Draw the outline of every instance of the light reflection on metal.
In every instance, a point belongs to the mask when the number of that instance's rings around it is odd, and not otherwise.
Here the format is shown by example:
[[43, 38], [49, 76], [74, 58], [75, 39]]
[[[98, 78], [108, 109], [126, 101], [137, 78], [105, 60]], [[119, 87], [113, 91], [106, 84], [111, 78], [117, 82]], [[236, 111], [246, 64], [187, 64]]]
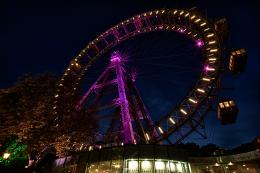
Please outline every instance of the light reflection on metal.
[[148, 132], [147, 134], [146, 132], [146, 137], [149, 142], [150, 139]]
[[169, 120], [172, 124], [176, 124], [176, 123], [170, 116]]
[[158, 127], [159, 130], [162, 135], [163, 133], [163, 131], [161, 127]]
[[187, 115], [187, 113], [184, 109], [180, 109], [180, 112], [184, 114], [185, 115]]
[[197, 23], [202, 19], [197, 19], [196, 18], [195, 23]]
[[196, 104], [197, 102], [197, 101], [191, 98], [187, 99], [192, 103]]
[[198, 88], [197, 91], [201, 93], [205, 93], [205, 90], [204, 90], [200, 88]]
[[207, 60], [212, 61], [216, 61], [216, 58], [210, 58]]
[[217, 52], [219, 50], [217, 49], [211, 49], [210, 52]]
[[205, 81], [209, 82], [211, 80], [208, 78], [203, 77], [202, 80]]
[[214, 36], [214, 34], [212, 33], [210, 34], [208, 34], [207, 37], [209, 38]]
[[214, 44], [216, 43], [215, 39], [214, 41], [209, 41], [208, 43], [209, 45]]
[[204, 32], [206, 32], [206, 31], [210, 30], [210, 28], [206, 28], [205, 30], [204, 28]]
[[206, 25], [206, 22], [203, 23], [199, 25], [201, 26], [201, 27]]

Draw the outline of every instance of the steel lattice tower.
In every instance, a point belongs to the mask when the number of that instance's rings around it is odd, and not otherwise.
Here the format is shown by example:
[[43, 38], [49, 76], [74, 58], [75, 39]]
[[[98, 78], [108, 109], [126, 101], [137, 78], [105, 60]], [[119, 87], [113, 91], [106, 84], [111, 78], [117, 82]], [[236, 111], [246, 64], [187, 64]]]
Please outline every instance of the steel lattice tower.
[[[134, 83], [132, 76], [128, 74], [127, 70], [124, 67], [124, 60], [120, 53], [117, 51], [112, 53], [109, 65], [99, 77], [97, 80], [91, 87], [84, 95], [77, 105], [75, 109], [80, 110], [84, 105], [84, 104], [90, 96], [91, 94], [96, 93], [96, 103], [98, 103], [104, 94], [103, 90], [106, 90], [106, 87], [113, 85], [117, 91], [118, 97], [113, 99], [112, 105], [120, 109], [120, 116], [121, 126], [120, 133], [121, 139], [123, 143], [129, 143], [133, 144], [137, 142], [145, 143], [149, 143], [150, 137], [146, 134], [144, 130], [144, 125], [146, 129], [147, 127], [153, 131], [153, 135], [156, 135], [156, 131], [153, 128], [153, 124], [148, 112], [146, 108]], [[108, 132], [107, 135], [110, 136], [112, 132]], [[109, 78], [109, 76], [114, 76], [114, 78]], [[111, 127], [114, 125], [112, 122]], [[114, 128], [110, 127], [110, 130]]]

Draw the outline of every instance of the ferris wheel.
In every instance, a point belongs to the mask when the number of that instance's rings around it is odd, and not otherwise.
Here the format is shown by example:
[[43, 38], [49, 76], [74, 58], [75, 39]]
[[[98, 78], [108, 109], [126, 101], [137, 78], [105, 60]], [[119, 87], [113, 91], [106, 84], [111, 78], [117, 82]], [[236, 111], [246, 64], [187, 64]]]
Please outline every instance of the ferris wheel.
[[[105, 109], [109, 104], [100, 106], [101, 100], [107, 95], [114, 93], [110, 102], [109, 107], [114, 107], [114, 112], [112, 117], [100, 117], [95, 120], [99, 122], [102, 118], [109, 119], [109, 123], [103, 123], [102, 126], [108, 126], [108, 128], [101, 130], [103, 135], [100, 140], [106, 143], [122, 143], [126, 144], [145, 143], [161, 143], [166, 141], [171, 144], [179, 143], [194, 131], [204, 136], [200, 129], [204, 129], [203, 121], [206, 115], [210, 112], [219, 92], [219, 87], [220, 77], [223, 70], [223, 59], [225, 55], [222, 43], [222, 38], [223, 34], [220, 31], [221, 25], [215, 25], [193, 9], [162, 9], [152, 11], [137, 15], [121, 22], [100, 35], [86, 46], [70, 63], [59, 83], [53, 107], [53, 113], [55, 117], [54, 124], [58, 129], [61, 125], [63, 116], [69, 114], [74, 114], [84, 109], [84, 111], [95, 116], [100, 109]], [[125, 55], [119, 50], [112, 50], [118, 45], [142, 34], [160, 32], [160, 31], [176, 33], [191, 39], [200, 50], [203, 57], [199, 76], [191, 89], [186, 96], [185, 96], [164, 115], [160, 116], [157, 120], [153, 120], [147, 108], [135, 83], [135, 79], [134, 75], [130, 74], [124, 64], [125, 60]], [[90, 68], [95, 68], [95, 62], [103, 63], [97, 60], [105, 54], [112, 51], [109, 62], [93, 83], [89, 84], [89, 88], [81, 96], [74, 99], [74, 96], [79, 93], [81, 84], [88, 76]], [[234, 101], [227, 100], [219, 105], [220, 114], [224, 115], [222, 108], [236, 108]], [[244, 55], [245, 51], [239, 49], [232, 57]], [[72, 103], [71, 109], [66, 110], [58, 109]], [[232, 109], [233, 117], [235, 117], [238, 111]], [[236, 61], [233, 58], [231, 63]], [[68, 102], [68, 98], [73, 101]]]

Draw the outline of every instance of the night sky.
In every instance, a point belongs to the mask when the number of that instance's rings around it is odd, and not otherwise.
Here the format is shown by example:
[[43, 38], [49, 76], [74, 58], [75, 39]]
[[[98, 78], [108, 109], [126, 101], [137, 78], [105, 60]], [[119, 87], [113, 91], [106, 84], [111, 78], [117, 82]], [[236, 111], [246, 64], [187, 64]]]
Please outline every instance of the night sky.
[[[235, 88], [221, 93], [229, 95], [227, 96], [235, 99], [240, 110], [236, 125], [221, 126], [214, 112], [207, 117], [207, 127], [208, 139], [204, 141], [193, 136], [189, 137], [187, 141], [198, 142], [199, 144], [214, 143], [224, 147], [233, 147], [246, 142], [249, 142], [258, 135], [260, 135], [260, 100], [260, 73], [258, 68], [260, 61], [259, 44], [260, 36], [258, 31], [260, 30], [259, 10], [260, 4], [253, 1], [174, 1], [167, 0], [163, 1], [138, 1], [126, 1], [122, 2], [110, 1], [81, 2], [67, 3], [62, 2], [50, 3], [45, 2], [43, 3], [17, 3], [13, 2], [5, 3], [1, 2], [0, 7], [1, 14], [0, 21], [0, 48], [1, 67], [0, 70], [0, 88], [6, 88], [12, 86], [17, 80], [21, 76], [26, 73], [36, 74], [46, 72], [50, 72], [56, 75], [61, 76], [69, 61], [78, 54], [81, 49], [90, 41], [103, 32], [121, 21], [139, 13], [159, 8], [190, 8], [196, 5], [202, 13], [207, 15], [207, 17], [213, 20], [225, 17], [228, 19], [231, 31], [228, 43], [231, 47], [247, 49], [249, 58], [246, 71], [243, 74], [236, 76], [229, 80], [230, 75], [226, 79], [226, 88]], [[162, 100], [167, 99], [158, 92], [155, 98], [150, 98], [153, 100]], [[158, 91], [163, 90], [163, 87], [157, 86]], [[146, 88], [145, 83], [141, 87]], [[166, 74], [166, 78], [171, 76]], [[157, 107], [161, 107], [160, 102]]]

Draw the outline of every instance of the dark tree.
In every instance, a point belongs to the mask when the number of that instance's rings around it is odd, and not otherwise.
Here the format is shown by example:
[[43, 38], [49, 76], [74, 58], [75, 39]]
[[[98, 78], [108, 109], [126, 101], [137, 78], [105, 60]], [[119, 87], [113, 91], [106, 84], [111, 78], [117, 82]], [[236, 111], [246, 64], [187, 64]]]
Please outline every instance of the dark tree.
[[199, 156], [200, 146], [195, 143], [192, 143], [188, 142], [190, 143], [186, 143], [184, 144], [182, 143], [177, 146], [179, 148], [183, 149], [187, 151], [189, 156]]
[[19, 80], [15, 85], [7, 89], [2, 89], [0, 92], [0, 105], [1, 122], [0, 124], [1, 128], [0, 135], [2, 140], [6, 136], [13, 135], [17, 135], [20, 140], [29, 143], [34, 143], [39, 137], [36, 131], [40, 131], [43, 127], [45, 127], [49, 119], [50, 111], [50, 106], [52, 102], [54, 88], [55, 88], [56, 79], [52, 75], [48, 74], [45, 74], [34, 77], [30, 75], [26, 75]]
[[224, 153], [218, 153], [222, 150], [219, 149], [221, 148], [214, 144], [208, 144], [203, 146], [202, 146], [200, 150], [200, 155], [203, 156], [210, 156], [222, 154]]
[[[36, 75], [38, 76], [26, 75], [23, 77], [13, 86], [9, 88], [0, 90], [0, 141], [12, 135], [16, 135], [18, 139], [28, 145], [29, 152], [43, 149], [46, 145], [51, 143], [54, 144], [59, 154], [63, 153], [67, 150], [71, 150], [72, 146], [77, 150], [81, 144], [85, 142], [88, 136], [94, 136], [96, 124], [94, 118], [86, 114], [84, 110], [80, 112], [72, 112], [68, 115], [57, 115], [62, 117], [60, 125], [58, 129], [53, 122], [54, 118], [53, 111], [53, 101], [57, 80], [53, 75], [49, 74]], [[71, 109], [68, 106], [73, 107], [74, 103], [68, 101], [67, 108], [60, 106], [60, 109]]]

